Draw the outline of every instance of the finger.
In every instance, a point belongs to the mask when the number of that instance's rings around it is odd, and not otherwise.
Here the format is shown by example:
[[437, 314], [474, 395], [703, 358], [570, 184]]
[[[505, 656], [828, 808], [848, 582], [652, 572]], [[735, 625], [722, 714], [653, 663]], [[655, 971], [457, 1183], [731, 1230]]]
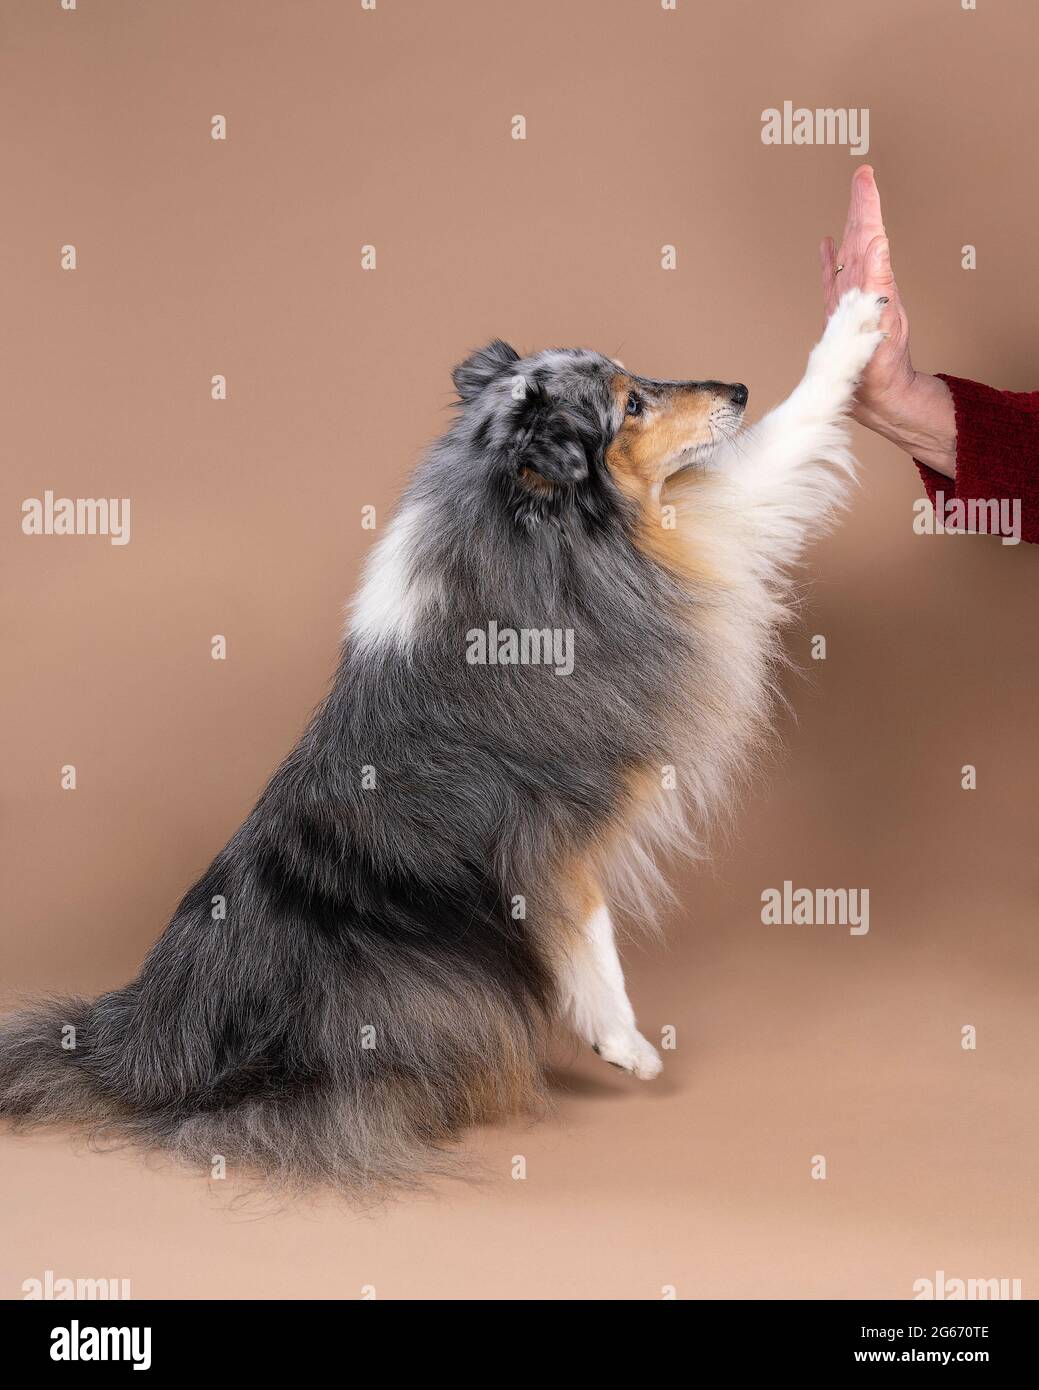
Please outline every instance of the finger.
[[863, 165], [856, 170], [852, 180], [851, 208], [855, 213], [859, 222], [865, 225], [875, 225], [879, 230], [883, 230], [883, 222], [880, 197], [873, 170], [870, 165]]
[[882, 216], [880, 199], [872, 167], [864, 164], [856, 170], [852, 179], [848, 213], [840, 254], [842, 258], [862, 253], [871, 239], [885, 232]]
[[891, 262], [889, 241], [886, 235], [875, 236], [870, 242], [864, 260], [864, 288], [882, 294], [888, 294], [891, 298], [896, 290], [894, 273]]

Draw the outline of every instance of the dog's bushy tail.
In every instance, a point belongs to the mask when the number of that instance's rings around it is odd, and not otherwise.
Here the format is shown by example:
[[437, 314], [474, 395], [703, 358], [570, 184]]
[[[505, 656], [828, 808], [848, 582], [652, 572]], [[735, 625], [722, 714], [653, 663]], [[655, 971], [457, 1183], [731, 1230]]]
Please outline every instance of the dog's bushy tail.
[[11, 1119], [20, 1127], [49, 1122], [94, 1123], [102, 1116], [101, 1099], [80, 1062], [83, 1056], [77, 1045], [85, 1033], [92, 1007], [88, 1001], [76, 998], [42, 1000], [30, 1008], [0, 1021], [0, 1114]]
[[351, 1196], [419, 1182], [427, 1175], [453, 1169], [452, 1144], [472, 1124], [538, 1109], [542, 1102], [543, 1046], [555, 1005], [552, 970], [524, 920], [513, 918], [510, 898], [475, 859], [430, 851], [406, 873], [360, 844], [358, 834], [371, 830], [372, 811], [352, 824], [334, 787], [316, 786], [308, 761], [297, 775], [286, 763], [246, 824], [185, 896], [133, 982], [93, 1000], [51, 1000], [0, 1021], [0, 1115], [22, 1128], [55, 1122], [80, 1126], [105, 1147], [127, 1142], [165, 1151], [217, 1176], [297, 1190], [330, 1186]]
[[389, 1189], [419, 1185], [433, 1175], [465, 1172], [452, 1143], [468, 1125], [541, 1106], [538, 1032], [501, 998], [475, 1009], [455, 999], [454, 1026], [432, 1030], [418, 1014], [388, 1020], [371, 1052], [358, 1047], [355, 1020], [332, 1016], [318, 997], [296, 1016], [268, 1054], [226, 1056], [214, 1032], [200, 1016], [158, 1019], [136, 983], [96, 1001], [49, 999], [0, 1021], [0, 1115], [19, 1130], [57, 1124], [85, 1131], [96, 1146], [137, 1145], [166, 1152], [214, 1176], [236, 1179], [235, 1189], [300, 1192], [329, 1187], [356, 1200], [376, 1200]]

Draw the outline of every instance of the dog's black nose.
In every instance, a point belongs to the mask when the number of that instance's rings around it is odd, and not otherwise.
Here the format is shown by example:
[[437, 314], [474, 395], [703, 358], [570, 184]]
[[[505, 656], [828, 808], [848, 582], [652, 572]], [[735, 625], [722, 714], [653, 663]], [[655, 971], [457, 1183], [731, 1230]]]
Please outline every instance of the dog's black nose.
[[748, 389], [743, 383], [737, 383], [730, 387], [732, 401], [737, 407], [742, 408], [746, 405], [749, 394]]

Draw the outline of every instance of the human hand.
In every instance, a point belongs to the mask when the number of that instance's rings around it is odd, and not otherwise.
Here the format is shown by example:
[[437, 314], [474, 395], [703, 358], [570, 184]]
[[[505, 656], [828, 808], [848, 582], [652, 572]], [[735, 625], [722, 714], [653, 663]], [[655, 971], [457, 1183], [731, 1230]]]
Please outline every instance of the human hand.
[[871, 166], [862, 165], [853, 176], [847, 220], [839, 250], [828, 236], [820, 246], [825, 307], [828, 317], [845, 291], [854, 287], [888, 299], [880, 323], [886, 335], [863, 374], [852, 411], [853, 417], [928, 465], [951, 477], [955, 476], [955, 416], [950, 392], [943, 380], [914, 370], [910, 355], [908, 318], [892, 269], [889, 243], [884, 226], [880, 198]]

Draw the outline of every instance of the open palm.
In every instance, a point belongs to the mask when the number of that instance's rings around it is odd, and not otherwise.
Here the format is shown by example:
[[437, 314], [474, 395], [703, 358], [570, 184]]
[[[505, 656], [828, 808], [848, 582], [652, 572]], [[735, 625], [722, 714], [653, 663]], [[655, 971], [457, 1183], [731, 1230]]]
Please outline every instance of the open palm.
[[853, 414], [869, 425], [876, 414], [889, 414], [901, 395], [911, 389], [915, 375], [910, 358], [908, 320], [891, 266], [890, 249], [883, 222], [880, 198], [872, 168], [865, 164], [856, 170], [852, 181], [850, 206], [840, 247], [836, 251], [832, 237], [824, 238], [820, 249], [826, 312], [829, 317], [844, 291], [855, 287], [889, 299], [880, 324], [888, 336], [878, 349], [862, 378]]
[[940, 378], [915, 371], [910, 357], [908, 317], [894, 276], [878, 190], [871, 166], [863, 165], [853, 175], [847, 220], [839, 250], [829, 236], [821, 244], [823, 291], [827, 317], [833, 312], [843, 292], [854, 287], [888, 299], [880, 323], [886, 335], [863, 374], [852, 410], [853, 418], [896, 444], [899, 448], [947, 476], [955, 477], [956, 433], [953, 403], [947, 385]]

